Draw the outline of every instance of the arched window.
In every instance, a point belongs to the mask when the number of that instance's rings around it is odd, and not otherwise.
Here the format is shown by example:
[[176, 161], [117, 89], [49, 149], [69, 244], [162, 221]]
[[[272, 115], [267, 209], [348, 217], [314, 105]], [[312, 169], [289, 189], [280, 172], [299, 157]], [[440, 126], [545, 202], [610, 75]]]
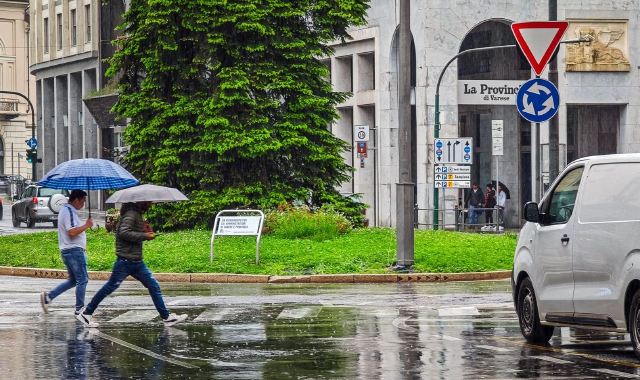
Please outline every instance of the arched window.
[[2, 38], [0, 38], [0, 56], [4, 56], [7, 55], [6, 48], [5, 44]]

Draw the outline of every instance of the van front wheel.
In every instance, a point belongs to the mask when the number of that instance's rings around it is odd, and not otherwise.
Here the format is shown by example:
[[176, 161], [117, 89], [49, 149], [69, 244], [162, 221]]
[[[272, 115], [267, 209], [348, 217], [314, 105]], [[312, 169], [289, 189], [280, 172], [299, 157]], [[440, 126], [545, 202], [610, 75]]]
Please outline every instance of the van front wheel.
[[630, 319], [630, 333], [634, 351], [636, 357], [640, 359], [640, 290], [637, 290], [632, 300], [631, 306]]
[[533, 286], [529, 278], [525, 278], [521, 283], [518, 294], [517, 311], [521, 331], [524, 337], [528, 342], [535, 343], [548, 343], [554, 332], [554, 327], [541, 325], [537, 308], [537, 303]]

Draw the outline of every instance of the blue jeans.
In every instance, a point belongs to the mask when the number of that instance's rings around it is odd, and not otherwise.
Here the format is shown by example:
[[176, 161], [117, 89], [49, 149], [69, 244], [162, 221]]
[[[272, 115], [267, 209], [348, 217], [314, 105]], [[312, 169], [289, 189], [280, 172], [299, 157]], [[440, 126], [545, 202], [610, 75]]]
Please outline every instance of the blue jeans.
[[476, 206], [470, 205], [469, 205], [468, 224], [471, 225], [478, 224], [478, 221], [479, 215], [475, 210]]
[[159, 284], [144, 262], [133, 262], [119, 257], [114, 264], [111, 276], [107, 282], [94, 296], [91, 301], [87, 306], [85, 312], [87, 314], [92, 314], [103, 300], [105, 298], [117, 289], [125, 278], [130, 275], [137, 280], [142, 283], [143, 286], [147, 288], [155, 306], [162, 319], [166, 319], [170, 313], [166, 308], [163, 299]]
[[76, 287], [76, 310], [80, 310], [84, 305], [85, 294], [88, 281], [87, 260], [83, 248], [73, 248], [69, 249], [63, 250], [61, 252], [62, 259], [68, 271], [68, 279], [61, 283], [47, 294], [53, 299], [71, 288]]

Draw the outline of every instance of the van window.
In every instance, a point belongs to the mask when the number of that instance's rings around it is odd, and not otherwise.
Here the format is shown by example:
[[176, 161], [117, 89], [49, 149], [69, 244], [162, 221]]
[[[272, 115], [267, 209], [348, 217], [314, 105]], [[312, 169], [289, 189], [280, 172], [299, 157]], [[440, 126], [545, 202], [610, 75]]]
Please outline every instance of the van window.
[[38, 189], [38, 197], [50, 197], [55, 194], [61, 194], [65, 196], [68, 196], [68, 191], [66, 190], [54, 189], [42, 187]]
[[579, 219], [581, 223], [600, 222], [631, 221], [640, 220], [640, 163], [614, 163], [610, 164], [600, 164], [591, 166], [585, 184], [583, 197], [581, 203]]
[[549, 205], [544, 222], [544, 224], [564, 224], [569, 220], [573, 212], [574, 206], [578, 191], [579, 186], [584, 169], [582, 166], [567, 173], [554, 189], [552, 194], [549, 197]]

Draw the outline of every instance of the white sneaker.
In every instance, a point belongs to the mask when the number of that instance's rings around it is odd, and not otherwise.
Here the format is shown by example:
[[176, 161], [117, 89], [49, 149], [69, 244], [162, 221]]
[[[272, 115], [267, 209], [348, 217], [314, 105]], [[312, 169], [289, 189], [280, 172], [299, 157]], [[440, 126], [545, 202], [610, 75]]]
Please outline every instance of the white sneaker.
[[178, 315], [170, 314], [165, 320], [164, 318], [164, 323], [166, 327], [172, 326], [185, 320], [188, 318], [188, 314], [182, 314]]
[[504, 227], [500, 226], [499, 228], [499, 232], [500, 230], [501, 232], [504, 231]]
[[44, 313], [48, 313], [48, 306], [51, 302], [51, 300], [49, 296], [46, 292], [44, 292], [40, 294], [41, 305], [44, 312]]
[[76, 319], [83, 323], [86, 327], [94, 328], [99, 326], [99, 323], [93, 321], [93, 316], [91, 315], [84, 314], [84, 307], [76, 317]]

